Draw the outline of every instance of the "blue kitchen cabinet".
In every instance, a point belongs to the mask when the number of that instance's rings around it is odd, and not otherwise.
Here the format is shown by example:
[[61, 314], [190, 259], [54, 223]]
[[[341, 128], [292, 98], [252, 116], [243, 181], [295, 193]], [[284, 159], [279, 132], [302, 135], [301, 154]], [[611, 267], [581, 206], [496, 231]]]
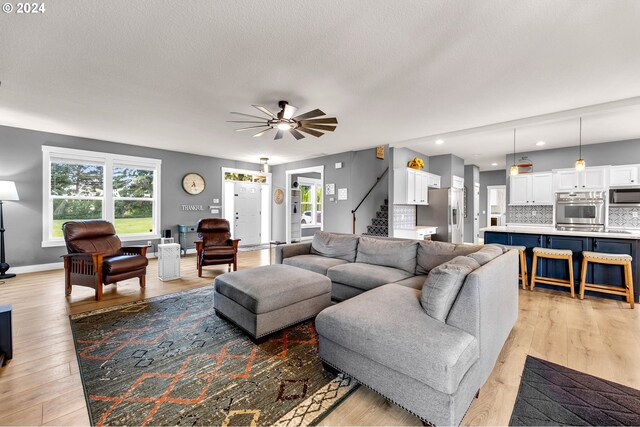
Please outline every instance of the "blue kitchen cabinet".
[[508, 245], [508, 233], [500, 232], [484, 232], [484, 244], [497, 244]]
[[[546, 248], [566, 250], [571, 250], [573, 255], [574, 288], [576, 293], [579, 292], [579, 287], [582, 258], [582, 251], [591, 251], [592, 239], [587, 237], [580, 237], [557, 235], [546, 235], [544, 244]], [[568, 264], [565, 260], [546, 259], [542, 261], [546, 268], [546, 275], [550, 277], [561, 279], [569, 279], [569, 273]], [[549, 286], [553, 288], [566, 291], [566, 288], [560, 287]]]
[[[543, 237], [544, 236], [535, 234], [515, 233], [509, 233], [508, 237], [509, 241], [509, 245], [523, 246], [527, 248], [525, 252], [527, 264], [527, 270], [529, 273], [529, 277], [531, 277], [533, 254], [532, 248], [537, 247], [542, 247]], [[546, 275], [546, 270], [544, 265], [539, 265], [538, 270], [539, 274]]]
[[[632, 255], [633, 259], [632, 265], [634, 285], [634, 297], [637, 302], [639, 293], [638, 288], [637, 250], [638, 240], [625, 239], [593, 238], [592, 250], [595, 252]], [[594, 263], [590, 263], [590, 273], [591, 277], [587, 279], [592, 283], [612, 285], [613, 286], [624, 286], [624, 272], [623, 267], [619, 266]], [[624, 300], [624, 297], [609, 296], [613, 298]]]

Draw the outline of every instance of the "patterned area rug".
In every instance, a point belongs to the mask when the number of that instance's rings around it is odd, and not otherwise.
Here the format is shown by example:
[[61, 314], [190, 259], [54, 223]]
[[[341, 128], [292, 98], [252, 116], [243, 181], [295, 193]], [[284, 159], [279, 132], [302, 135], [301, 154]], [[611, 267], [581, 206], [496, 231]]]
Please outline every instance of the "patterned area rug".
[[528, 356], [525, 365], [518, 394], [510, 422], [513, 426], [564, 425], [589, 426], [640, 425], [640, 391], [536, 358]]
[[358, 386], [351, 378], [340, 375], [336, 377], [324, 372], [317, 350], [317, 335], [312, 322], [308, 321], [280, 332], [261, 345], [256, 345], [237, 328], [213, 313], [213, 286], [72, 316], [71, 324], [90, 416], [93, 425], [271, 425], [303, 426], [317, 422]]

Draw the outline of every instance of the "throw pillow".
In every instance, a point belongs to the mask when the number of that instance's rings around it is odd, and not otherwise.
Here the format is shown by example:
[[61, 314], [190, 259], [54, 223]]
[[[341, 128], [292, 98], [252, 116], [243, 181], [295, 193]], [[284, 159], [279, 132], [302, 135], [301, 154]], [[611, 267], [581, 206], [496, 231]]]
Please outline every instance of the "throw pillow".
[[319, 231], [314, 234], [311, 246], [311, 254], [344, 260], [350, 262], [354, 262], [356, 257], [356, 252], [359, 239], [357, 235], [334, 233]]
[[381, 238], [376, 238], [361, 236], [359, 241], [356, 262], [391, 267], [403, 270], [415, 275], [416, 263], [417, 240], [396, 240]]
[[416, 274], [428, 274], [432, 269], [453, 259], [458, 256], [468, 255], [479, 250], [483, 246], [477, 245], [471, 245], [455, 244], [451, 243], [426, 240], [427, 241], [420, 241], [418, 245], [417, 256]]
[[429, 274], [422, 288], [421, 301], [421, 305], [427, 314], [437, 320], [444, 323], [468, 274], [474, 271], [472, 267], [462, 263], [448, 262], [432, 269]]
[[477, 261], [480, 265], [484, 265], [492, 260], [497, 257], [503, 254], [503, 249], [497, 245], [488, 244], [484, 246], [478, 251], [469, 255], [469, 256]]

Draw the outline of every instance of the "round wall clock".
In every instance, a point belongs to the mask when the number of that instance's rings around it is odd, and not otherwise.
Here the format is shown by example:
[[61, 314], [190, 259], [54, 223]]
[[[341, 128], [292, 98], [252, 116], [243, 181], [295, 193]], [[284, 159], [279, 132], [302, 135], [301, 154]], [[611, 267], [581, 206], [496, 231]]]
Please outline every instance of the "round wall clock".
[[188, 173], [183, 177], [182, 184], [184, 191], [191, 195], [195, 195], [199, 194], [203, 192], [205, 188], [205, 181], [203, 177], [199, 174], [195, 173]]

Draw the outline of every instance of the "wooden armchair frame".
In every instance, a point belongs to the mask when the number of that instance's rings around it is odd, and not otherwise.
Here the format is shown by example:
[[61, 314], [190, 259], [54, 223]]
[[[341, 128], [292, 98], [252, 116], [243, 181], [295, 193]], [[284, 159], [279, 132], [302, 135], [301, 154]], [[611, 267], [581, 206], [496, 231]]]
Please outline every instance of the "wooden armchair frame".
[[[228, 239], [226, 243], [231, 243], [230, 247], [234, 248], [234, 258], [232, 264], [228, 262], [228, 270], [231, 271], [231, 265], [233, 264], [233, 271], [237, 271], [237, 256], [239, 243], [241, 239]], [[197, 262], [198, 273], [198, 277], [202, 277], [202, 269], [201, 260], [202, 252], [204, 249], [203, 242], [202, 240], [198, 240], [194, 242], [196, 246]], [[223, 262], [219, 265], [224, 264]]]
[[[109, 283], [104, 283], [103, 274], [103, 267], [104, 253], [75, 253], [71, 254], [62, 255], [64, 263], [65, 275], [65, 293], [68, 297], [71, 293], [72, 285], [76, 285], [88, 287], [95, 289], [95, 297], [98, 302], [102, 297], [102, 287]], [[122, 255], [138, 255], [145, 256], [148, 248], [146, 245], [135, 245], [131, 246], [121, 247]], [[139, 276], [140, 288], [146, 287], [146, 275]]]

